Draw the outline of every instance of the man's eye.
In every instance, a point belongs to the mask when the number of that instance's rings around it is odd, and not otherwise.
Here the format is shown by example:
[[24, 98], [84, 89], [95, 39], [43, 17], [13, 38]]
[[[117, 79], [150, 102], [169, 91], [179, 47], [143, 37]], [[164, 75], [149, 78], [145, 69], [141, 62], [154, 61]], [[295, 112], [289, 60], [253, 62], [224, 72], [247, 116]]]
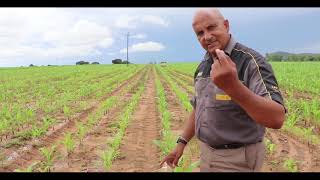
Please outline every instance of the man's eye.
[[197, 36], [202, 36], [203, 34], [203, 32], [201, 31], [197, 33]]
[[208, 25], [208, 30], [213, 30], [218, 26], [214, 25], [210, 25], [209, 27]]

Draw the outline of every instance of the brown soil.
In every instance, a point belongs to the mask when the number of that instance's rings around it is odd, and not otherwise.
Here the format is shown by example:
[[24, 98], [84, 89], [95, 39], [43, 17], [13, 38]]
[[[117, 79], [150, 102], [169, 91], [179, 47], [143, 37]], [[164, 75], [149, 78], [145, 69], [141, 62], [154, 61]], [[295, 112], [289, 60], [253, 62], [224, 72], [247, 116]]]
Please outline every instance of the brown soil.
[[120, 148], [120, 158], [114, 161], [111, 168], [111, 171], [122, 172], [151, 172], [155, 171], [159, 168], [160, 158], [159, 160], [160, 153], [159, 148], [152, 142], [155, 140], [160, 138], [160, 119], [157, 111], [155, 82], [155, 78], [153, 73], [149, 73], [149, 78], [147, 82], [145, 91], [136, 110], [133, 115], [129, 125], [127, 129]]
[[[67, 153], [64, 147], [60, 147], [59, 152], [63, 152], [63, 156], [68, 158], [66, 159], [60, 159], [55, 161], [53, 169], [58, 172], [80, 172], [78, 171], [87, 172], [99, 172], [104, 171], [103, 164], [101, 156], [107, 145], [107, 141], [111, 138], [115, 132], [115, 129], [112, 128], [112, 125], [117, 119], [123, 110], [126, 104], [128, 104], [131, 98], [134, 93], [134, 89], [136, 89], [138, 85], [138, 80], [132, 81], [134, 85], [130, 91], [119, 99], [119, 104], [115, 107], [111, 108], [108, 112], [99, 122], [95, 127], [93, 127], [89, 133], [83, 141], [82, 145], [78, 145], [74, 152], [68, 157], [67, 156]], [[140, 74], [139, 80], [141, 81], [146, 74]]]
[[76, 117], [70, 120], [56, 125], [54, 128], [50, 129], [46, 136], [39, 139], [37, 139], [27, 142], [25, 146], [19, 148], [13, 147], [8, 149], [4, 149], [4, 154], [8, 157], [4, 164], [0, 169], [0, 171], [12, 171], [16, 169], [22, 169], [27, 167], [36, 161], [40, 161], [42, 157], [39, 151], [39, 147], [50, 147], [55, 144], [60, 143], [64, 137], [65, 133], [68, 132], [74, 133], [77, 129], [75, 122], [86, 122], [89, 114], [97, 110], [101, 102], [102, 102], [109, 97], [114, 95], [120, 92], [123, 88], [127, 86], [129, 82], [136, 82], [139, 76], [141, 78], [141, 71], [131, 78], [120, 85], [114, 90], [110, 93], [105, 95], [90, 108], [82, 112]]
[[265, 160], [264, 165], [261, 171], [268, 172], [284, 172], [288, 171], [284, 166], [284, 162], [288, 159], [294, 159], [297, 163], [299, 173], [300, 172], [305, 172], [320, 171], [319, 163], [320, 157], [319, 150], [315, 146], [301, 143], [297, 138], [293, 138], [286, 134], [285, 134], [278, 130], [268, 129], [266, 135], [269, 140], [276, 145], [275, 152], [272, 154], [267, 154]]
[[[152, 71], [148, 71], [149, 77], [145, 86], [146, 88], [137, 107], [133, 114], [120, 147], [120, 157], [114, 161], [110, 171], [115, 172], [124, 171], [128, 172], [153, 171], [170, 171], [170, 169], [165, 170], [159, 168], [160, 156], [160, 151], [152, 141], [160, 138], [161, 124], [160, 115], [157, 109], [156, 97], [155, 78]], [[95, 172], [105, 171], [102, 164], [101, 154], [106, 149], [108, 139], [112, 138], [115, 130], [112, 126], [121, 113], [123, 108], [129, 101], [134, 92], [129, 92], [119, 100], [119, 104], [108, 112], [91, 131], [86, 137], [81, 145], [77, 144], [75, 151], [68, 157], [65, 149], [63, 145], [59, 144], [55, 161], [52, 170], [70, 172], [74, 171]], [[83, 111], [69, 121], [63, 121], [51, 128], [45, 137], [26, 142], [26, 145], [21, 147], [14, 146], [1, 149], [1, 156], [7, 157], [1, 164], [0, 171], [12, 171], [16, 169], [24, 169], [36, 161], [44, 161], [39, 152], [39, 147], [50, 147], [54, 144], [61, 142], [66, 132], [74, 133], [77, 130], [75, 121], [86, 123], [89, 114], [95, 112], [103, 100], [110, 96], [118, 94], [129, 82], [136, 83], [144, 75], [138, 72], [134, 77], [127, 81], [117, 88], [111, 93], [107, 94], [92, 104], [87, 110]], [[320, 150], [317, 146], [309, 144], [298, 137], [294, 137], [281, 130], [266, 129], [266, 137], [276, 145], [274, 154], [266, 154], [262, 172], [279, 172], [288, 171], [284, 166], [284, 162], [288, 159], [294, 159], [297, 163], [298, 171], [305, 172], [320, 172]], [[159, 76], [166, 93], [168, 108], [172, 116], [171, 123], [172, 131], [177, 135], [181, 134], [185, 122], [188, 118], [189, 114], [183, 107], [179, 100], [163, 77]], [[186, 148], [185, 153], [192, 154], [192, 162], [199, 160], [199, 151], [195, 137]], [[309, 100], [313, 99], [310, 95], [303, 93], [294, 93], [294, 98], [303, 98]], [[181, 77], [186, 75], [180, 75], [179, 79], [187, 81], [187, 78]], [[63, 115], [57, 114], [57, 118], [63, 120]], [[198, 149], [194, 153], [190, 153], [191, 149]], [[183, 91], [188, 92], [184, 87], [180, 87]], [[200, 171], [198, 168], [193, 171]]]
[[180, 79], [184, 81], [189, 85], [192, 86], [194, 85], [194, 81], [193, 77], [185, 75], [186, 74], [182, 74], [175, 70], [171, 69], [170, 68], [169, 72], [176, 76]]
[[[161, 83], [165, 90], [167, 103], [168, 103], [168, 109], [171, 115], [171, 130], [172, 130], [174, 134], [179, 135], [182, 133], [184, 126], [185, 123], [188, 119], [190, 114], [186, 110], [180, 102], [178, 98], [170, 87], [169, 85], [162, 76], [159, 76], [161, 81]], [[198, 161], [200, 157], [199, 156], [199, 149], [198, 140], [194, 137], [185, 148], [184, 154], [191, 155], [192, 162]], [[171, 170], [167, 165], [163, 165], [165, 166], [160, 170], [158, 171], [171, 171]], [[195, 167], [194, 172], [199, 172], [200, 168], [196, 168]], [[186, 89], [181, 89], [181, 90], [186, 92]], [[191, 96], [190, 93], [189, 96]]]

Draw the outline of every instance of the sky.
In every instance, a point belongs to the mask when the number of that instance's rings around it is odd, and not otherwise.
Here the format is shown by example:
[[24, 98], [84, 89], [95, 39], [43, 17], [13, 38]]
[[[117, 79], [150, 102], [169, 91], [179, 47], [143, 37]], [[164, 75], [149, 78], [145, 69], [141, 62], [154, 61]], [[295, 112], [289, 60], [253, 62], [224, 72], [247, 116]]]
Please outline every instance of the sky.
[[[38, 65], [72, 65], [81, 60], [92, 62], [96, 61], [102, 64], [111, 64], [113, 59], [119, 58], [125, 60], [127, 59], [127, 35], [129, 31], [129, 61], [136, 64], [165, 61], [172, 62], [200, 62], [205, 52], [199, 43], [192, 29], [192, 21], [193, 15], [197, 8], [0, 8], [0, 67], [10, 67], [27, 66], [31, 64]], [[238, 42], [256, 50], [263, 55], [267, 53], [278, 51], [284, 51], [292, 53], [320, 53], [320, 8], [219, 8], [224, 17], [229, 20], [231, 33]]]

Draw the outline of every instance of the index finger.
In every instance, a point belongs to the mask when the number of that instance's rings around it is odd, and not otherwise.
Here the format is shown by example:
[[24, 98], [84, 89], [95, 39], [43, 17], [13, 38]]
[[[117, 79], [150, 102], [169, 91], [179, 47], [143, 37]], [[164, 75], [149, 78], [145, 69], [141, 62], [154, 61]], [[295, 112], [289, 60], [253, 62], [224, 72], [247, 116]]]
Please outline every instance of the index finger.
[[165, 157], [160, 163], [160, 167], [162, 167], [164, 162], [166, 162], [168, 158], [169, 157]]

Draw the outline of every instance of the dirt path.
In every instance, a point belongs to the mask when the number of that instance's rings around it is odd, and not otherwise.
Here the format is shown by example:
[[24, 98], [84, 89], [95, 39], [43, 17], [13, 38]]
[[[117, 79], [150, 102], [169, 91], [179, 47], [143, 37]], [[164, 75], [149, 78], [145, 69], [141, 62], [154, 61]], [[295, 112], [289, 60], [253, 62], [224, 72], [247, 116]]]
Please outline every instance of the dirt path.
[[120, 158], [114, 161], [110, 171], [123, 172], [123, 171], [128, 172], [151, 172], [155, 171], [159, 169], [160, 155], [160, 151], [157, 147], [153, 142], [155, 140], [160, 138], [160, 134], [161, 124], [159, 116], [157, 111], [155, 82], [155, 78], [152, 71], [150, 71], [145, 91], [142, 96], [139, 104], [133, 115], [129, 125], [126, 131], [125, 136], [120, 147]]
[[275, 151], [272, 155], [266, 155], [265, 162], [262, 171], [267, 172], [279, 172], [288, 171], [284, 166], [284, 162], [288, 159], [292, 159], [296, 161], [299, 172], [306, 172], [319, 171], [320, 169], [319, 164], [320, 156], [318, 148], [310, 146], [302, 143], [295, 138], [293, 138], [286, 134], [278, 130], [268, 129], [266, 135], [266, 137], [272, 141], [276, 146]]
[[99, 106], [101, 102], [105, 100], [105, 99], [118, 93], [132, 81], [136, 81], [142, 75], [141, 71], [126, 81], [110, 93], [105, 95], [97, 102], [93, 106], [86, 110], [82, 112], [75, 118], [61, 124], [55, 125], [58, 126], [48, 132], [46, 136], [40, 139], [33, 140], [27, 143], [27, 145], [22, 147], [18, 149], [11, 149], [7, 150], [7, 160], [4, 165], [0, 168], [0, 171], [13, 171], [16, 169], [24, 169], [36, 161], [41, 161], [42, 157], [39, 151], [40, 147], [51, 147], [52, 145], [60, 143], [64, 137], [65, 133], [69, 132], [73, 133], [77, 131], [76, 122], [86, 122], [89, 114], [94, 112]]

